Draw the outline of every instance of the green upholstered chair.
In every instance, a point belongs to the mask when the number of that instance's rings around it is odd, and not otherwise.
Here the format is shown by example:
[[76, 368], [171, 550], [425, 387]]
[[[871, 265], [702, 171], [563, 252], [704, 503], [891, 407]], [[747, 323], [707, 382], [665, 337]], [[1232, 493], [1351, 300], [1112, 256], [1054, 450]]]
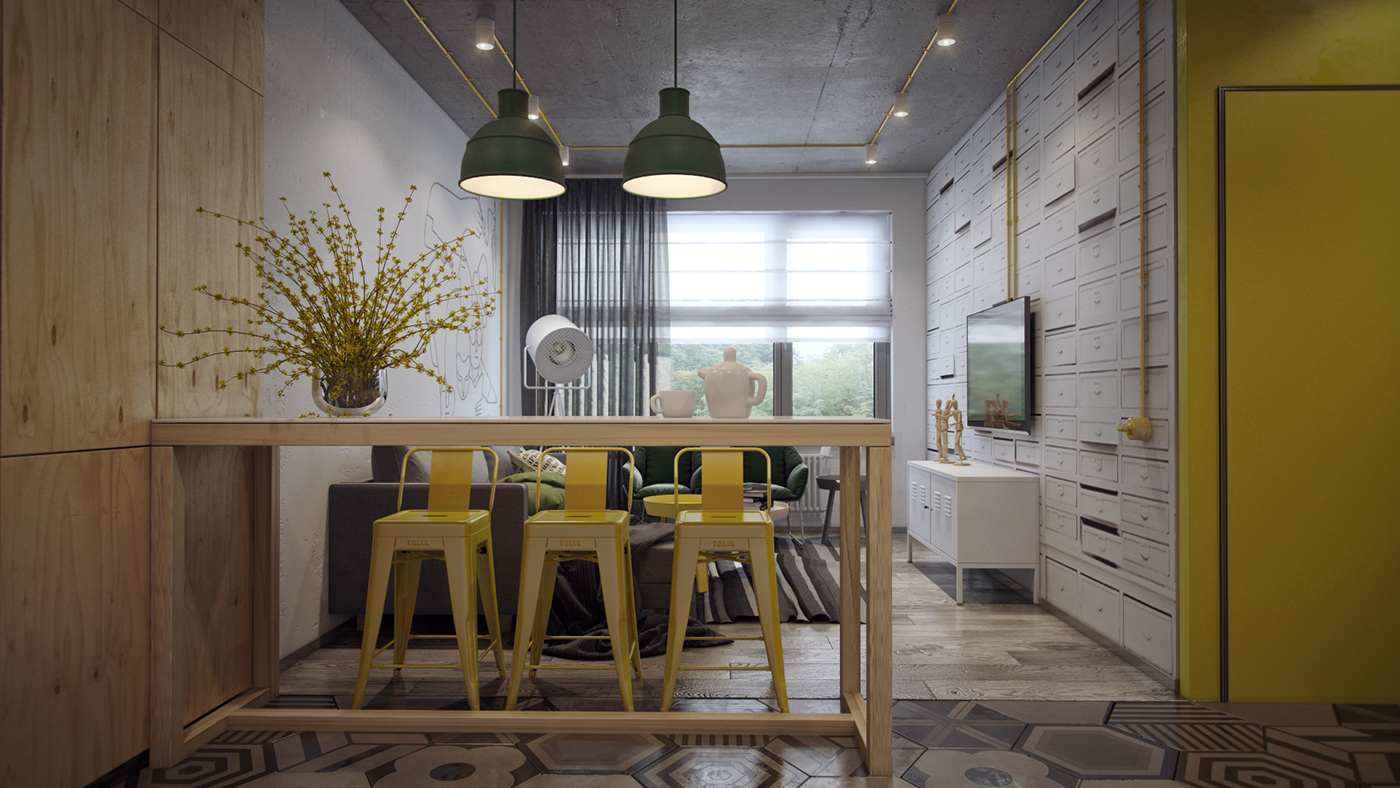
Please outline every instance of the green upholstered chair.
[[[648, 447], [635, 447], [633, 454], [636, 463], [628, 467], [632, 481], [632, 494], [635, 505], [648, 496], [674, 493], [675, 489], [675, 459], [682, 447]], [[680, 476], [683, 480], [692, 478], [700, 466], [700, 453], [690, 452], [681, 456]], [[678, 491], [682, 494], [689, 494], [693, 490], [683, 483]]]

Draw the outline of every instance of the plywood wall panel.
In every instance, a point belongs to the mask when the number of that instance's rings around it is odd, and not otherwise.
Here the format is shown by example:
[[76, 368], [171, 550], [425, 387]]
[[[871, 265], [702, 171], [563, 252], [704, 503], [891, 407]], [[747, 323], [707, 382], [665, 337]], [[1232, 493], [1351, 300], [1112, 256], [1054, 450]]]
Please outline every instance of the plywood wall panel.
[[139, 445], [148, 441], [147, 426], [154, 412], [154, 373], [151, 355], [155, 332], [156, 30], [150, 22], [122, 3], [69, 0], [8, 0], [3, 5], [3, 207], [0, 223], [0, 391], [0, 452], [6, 456]]
[[130, 7], [155, 24], [158, 18], [158, 4], [157, 0], [120, 0], [126, 5]]
[[0, 523], [0, 644], [0, 786], [69, 786], [86, 784], [148, 747], [149, 489], [150, 449], [141, 448], [0, 459], [0, 497], [4, 502]]
[[[209, 212], [254, 219], [262, 212], [262, 97], [169, 35], [160, 36], [159, 247], [158, 322], [170, 329], [186, 330], [208, 326], [246, 329], [250, 311], [193, 291], [196, 286], [206, 285], [214, 292], [253, 297], [258, 290], [251, 262], [235, 248], [235, 242], [253, 243], [253, 233], [230, 220], [216, 218]], [[182, 369], [161, 366], [157, 375], [157, 414], [164, 418], [260, 415], [261, 389], [257, 379], [236, 380], [235, 374], [255, 361], [249, 353], [203, 359]], [[243, 337], [223, 334], [177, 337], [161, 333], [157, 357], [168, 363], [190, 360], [200, 353], [249, 346]], [[230, 381], [227, 388], [219, 388], [218, 380]]]
[[262, 0], [222, 0], [218, 2], [194, 2], [190, 0], [160, 0], [160, 28], [261, 95], [263, 91], [264, 49], [264, 5]]
[[177, 488], [175, 502], [175, 525], [184, 529], [184, 590], [176, 596], [176, 603], [185, 605], [181, 613], [183, 630], [184, 724], [188, 724], [252, 685], [253, 631], [250, 555], [252, 542], [251, 485], [252, 449], [232, 447], [201, 447], [176, 449]]

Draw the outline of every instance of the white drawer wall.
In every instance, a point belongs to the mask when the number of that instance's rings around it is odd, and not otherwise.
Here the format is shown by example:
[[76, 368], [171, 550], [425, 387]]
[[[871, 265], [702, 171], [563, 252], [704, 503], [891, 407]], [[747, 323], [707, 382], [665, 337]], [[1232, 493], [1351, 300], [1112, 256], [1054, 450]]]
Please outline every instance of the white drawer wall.
[[[1170, 674], [1175, 671], [1176, 493], [1176, 346], [1174, 93], [1175, 67], [1169, 1], [1149, 0], [1145, 21], [1145, 68], [1138, 63], [1137, 0], [1091, 0], [1023, 71], [1014, 88], [1014, 108], [1000, 94], [932, 170], [927, 185], [928, 405], [955, 393], [967, 403], [965, 316], [1009, 296], [1029, 296], [1034, 323], [1034, 397], [1029, 436], [969, 428], [964, 443], [973, 458], [1040, 474], [1042, 487], [1041, 546], [1046, 599]], [[1140, 261], [1144, 225], [1146, 229], [1146, 414], [1153, 419], [1153, 439], [1130, 443], [1116, 430], [1126, 417], [1140, 415], [1142, 391]], [[1139, 205], [1139, 122], [1147, 133], [1146, 221]], [[1010, 173], [1015, 175], [1015, 220], [1009, 245], [1005, 222]], [[1083, 537], [1082, 518], [1109, 526]], [[1146, 111], [1138, 106], [1139, 74], [1145, 74]], [[1013, 156], [1006, 156], [1007, 120], [1013, 118]]]

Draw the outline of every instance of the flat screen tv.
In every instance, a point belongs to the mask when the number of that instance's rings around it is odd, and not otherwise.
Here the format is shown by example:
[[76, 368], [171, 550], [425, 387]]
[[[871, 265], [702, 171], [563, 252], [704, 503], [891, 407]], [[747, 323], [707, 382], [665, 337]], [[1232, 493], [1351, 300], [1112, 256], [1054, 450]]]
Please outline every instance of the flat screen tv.
[[1028, 297], [1021, 297], [967, 316], [967, 362], [968, 400], [964, 408], [969, 426], [1029, 433], [1029, 415], [1031, 411], [1032, 377], [1031, 341], [1032, 335]]

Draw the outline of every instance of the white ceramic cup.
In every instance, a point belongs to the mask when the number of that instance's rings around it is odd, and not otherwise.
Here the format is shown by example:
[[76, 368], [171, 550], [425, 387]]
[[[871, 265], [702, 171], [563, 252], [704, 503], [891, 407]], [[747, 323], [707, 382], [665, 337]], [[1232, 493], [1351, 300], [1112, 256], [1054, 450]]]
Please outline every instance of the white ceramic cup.
[[688, 418], [693, 417], [696, 406], [696, 392], [681, 390], [670, 390], [659, 392], [650, 398], [650, 407], [652, 411], [668, 418]]

